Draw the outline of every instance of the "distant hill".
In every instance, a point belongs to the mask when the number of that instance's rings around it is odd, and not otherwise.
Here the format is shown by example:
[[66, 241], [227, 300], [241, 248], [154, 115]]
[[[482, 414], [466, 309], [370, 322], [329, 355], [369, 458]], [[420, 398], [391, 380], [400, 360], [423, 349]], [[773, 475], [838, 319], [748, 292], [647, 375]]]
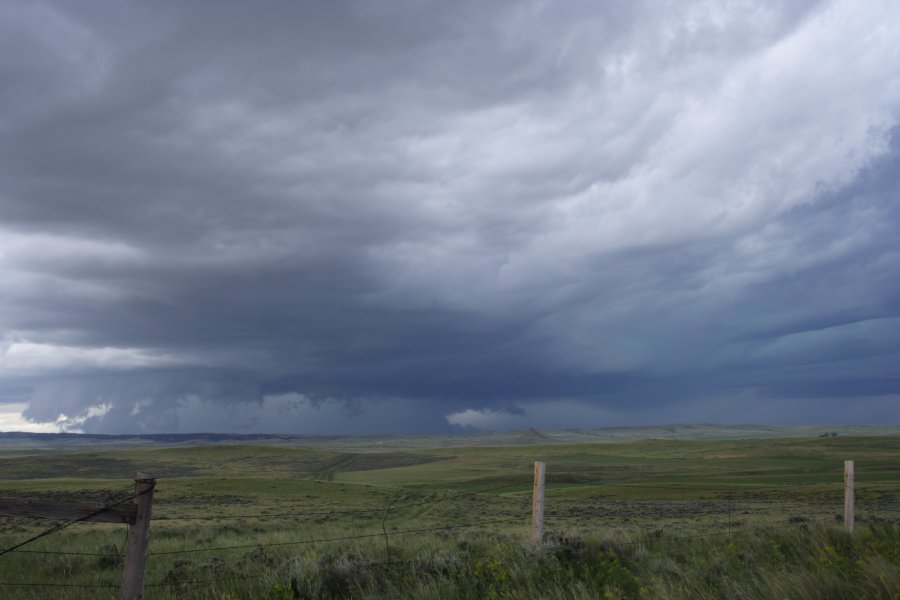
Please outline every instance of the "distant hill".
[[529, 428], [519, 433], [515, 438], [524, 443], [541, 443], [547, 441], [548, 439], [534, 428], [530, 426]]
[[540, 431], [533, 427], [525, 430], [454, 435], [321, 436], [276, 434], [187, 433], [183, 434], [123, 434], [117, 435], [97, 434], [0, 432], [0, 450], [34, 451], [66, 449], [78, 450], [96, 447], [109, 448], [219, 444], [238, 444], [282, 445], [344, 451], [379, 452], [428, 447], [510, 446], [525, 444], [540, 444], [618, 442], [646, 439], [693, 440], [832, 437], [849, 436], [900, 435], [900, 425], [820, 425], [793, 427], [755, 425], [670, 424], [672, 425], [549, 430]]
[[[63, 433], [0, 432], [0, 449], [50, 449], [69, 448], [76, 449], [98, 444], [108, 447], [191, 445], [225, 443], [249, 443], [302, 445], [297, 442], [310, 437], [301, 435], [208, 433], [160, 434], [97, 434]], [[320, 442], [331, 438], [323, 437], [315, 437]]]

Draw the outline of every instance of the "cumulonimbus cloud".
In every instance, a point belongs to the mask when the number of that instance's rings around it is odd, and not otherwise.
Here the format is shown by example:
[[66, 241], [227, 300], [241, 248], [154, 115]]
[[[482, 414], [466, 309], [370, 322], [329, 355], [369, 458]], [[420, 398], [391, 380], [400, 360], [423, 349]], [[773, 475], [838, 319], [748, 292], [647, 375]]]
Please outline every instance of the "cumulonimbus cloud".
[[196, 425], [197, 407], [230, 404], [235, 429], [266, 422], [271, 399], [292, 394], [339, 408], [295, 425], [336, 431], [338, 417], [354, 432], [388, 428], [385, 411], [406, 410], [433, 431], [447, 426], [446, 415], [503, 415], [502, 407], [519, 407], [511, 423], [559, 408], [573, 420], [644, 420], [673, 406], [690, 407], [690, 419], [723, 418], [716, 406], [770, 405], [769, 418], [778, 421], [779, 406], [808, 406], [809, 397], [872, 398], [873, 416], [898, 380], [887, 365], [900, 351], [897, 329], [897, 121], [900, 114], [899, 9], [893, 2], [697, 3], [488, 3], [221, 5], [214, 14], [200, 4], [164, 3], [95, 8], [58, 2], [4, 4], [0, 47], [0, 231], [0, 321], [6, 350], [0, 357], [0, 401], [28, 403], [28, 418], [49, 423], [64, 413], [89, 430], [167, 430]]

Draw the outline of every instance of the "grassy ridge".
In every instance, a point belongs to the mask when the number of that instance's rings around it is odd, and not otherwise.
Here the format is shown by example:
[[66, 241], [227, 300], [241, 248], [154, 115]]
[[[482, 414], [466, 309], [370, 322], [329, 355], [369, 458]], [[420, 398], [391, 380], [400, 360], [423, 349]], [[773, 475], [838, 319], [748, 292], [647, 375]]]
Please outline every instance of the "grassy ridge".
[[[334, 449], [235, 443], [171, 447], [92, 448], [90, 452], [0, 451], [0, 494], [103, 501], [127, 487], [137, 469], [158, 473], [146, 598], [434, 597], [449, 598], [743, 597], [900, 598], [897, 575], [900, 571], [900, 437], [848, 437], [748, 440], [644, 440], [631, 442], [524, 444], [483, 447], [425, 447], [359, 452], [355, 445]], [[0, 581], [114, 586], [94, 589], [0, 587], [3, 598], [114, 598], [121, 574], [120, 551], [124, 543], [124, 525], [79, 524], [29, 545], [28, 550], [103, 554], [99, 556], [11, 553], [0, 558]], [[547, 544], [539, 549], [528, 542], [532, 460], [548, 461]], [[860, 535], [850, 540], [840, 532], [843, 459], [856, 459]], [[39, 531], [49, 523], [0, 518], [0, 546], [7, 547]]]
[[748, 439], [809, 438], [834, 434], [853, 437], [874, 436], [888, 437], [900, 435], [900, 425], [817, 425], [793, 427], [750, 425], [675, 424], [660, 426], [618, 427], [561, 430], [488, 432], [448, 435], [404, 436], [389, 435], [373, 436], [318, 436], [271, 434], [161, 434], [139, 435], [61, 434], [12, 432], [0, 432], [0, 452], [37, 453], [51, 451], [91, 451], [99, 445], [107, 449], [169, 448], [227, 444], [281, 446], [343, 452], [358, 452], [371, 453], [421, 449], [592, 443], [599, 442], [627, 442], [641, 440], [739, 440]]

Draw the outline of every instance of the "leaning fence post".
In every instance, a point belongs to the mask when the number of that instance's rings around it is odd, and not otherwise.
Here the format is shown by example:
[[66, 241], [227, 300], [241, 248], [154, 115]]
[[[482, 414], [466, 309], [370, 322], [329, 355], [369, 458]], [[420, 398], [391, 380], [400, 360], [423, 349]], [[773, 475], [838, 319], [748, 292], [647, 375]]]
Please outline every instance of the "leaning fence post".
[[855, 493], [854, 470], [854, 460], [845, 460], [844, 467], [844, 522], [847, 533], [852, 534], [854, 530], [855, 508]]
[[129, 527], [125, 564], [120, 600], [139, 600], [142, 596], [142, 592], [150, 534], [149, 530], [151, 517], [153, 492], [156, 481], [153, 476], [139, 471], [135, 477], [135, 489], [133, 502], [136, 506], [135, 520]]
[[543, 535], [544, 525], [543, 521], [544, 513], [544, 493], [545, 471], [545, 463], [542, 461], [535, 461], [534, 466], [534, 483], [532, 509], [532, 540], [537, 543], [541, 543]]

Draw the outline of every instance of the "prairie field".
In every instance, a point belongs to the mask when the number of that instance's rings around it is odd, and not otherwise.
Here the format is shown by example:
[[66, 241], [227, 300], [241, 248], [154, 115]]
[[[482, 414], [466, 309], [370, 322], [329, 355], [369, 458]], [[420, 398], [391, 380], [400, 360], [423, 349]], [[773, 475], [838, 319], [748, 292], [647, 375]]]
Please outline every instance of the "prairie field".
[[[900, 598], [900, 436], [856, 435], [714, 439], [567, 440], [535, 433], [528, 435], [470, 439], [468, 443], [444, 438], [388, 439], [271, 440], [161, 443], [109, 442], [4, 446], [0, 454], [0, 495], [109, 503], [127, 500], [136, 470], [156, 476], [144, 598]], [[0, 557], [0, 596], [7, 598], [117, 598], [122, 575], [127, 525], [76, 522]], [[530, 540], [533, 461], [547, 462], [545, 534], [541, 545]], [[56, 526], [58, 521], [0, 517], [0, 551]], [[856, 469], [856, 531], [851, 537], [843, 528], [843, 463], [853, 458]]]

